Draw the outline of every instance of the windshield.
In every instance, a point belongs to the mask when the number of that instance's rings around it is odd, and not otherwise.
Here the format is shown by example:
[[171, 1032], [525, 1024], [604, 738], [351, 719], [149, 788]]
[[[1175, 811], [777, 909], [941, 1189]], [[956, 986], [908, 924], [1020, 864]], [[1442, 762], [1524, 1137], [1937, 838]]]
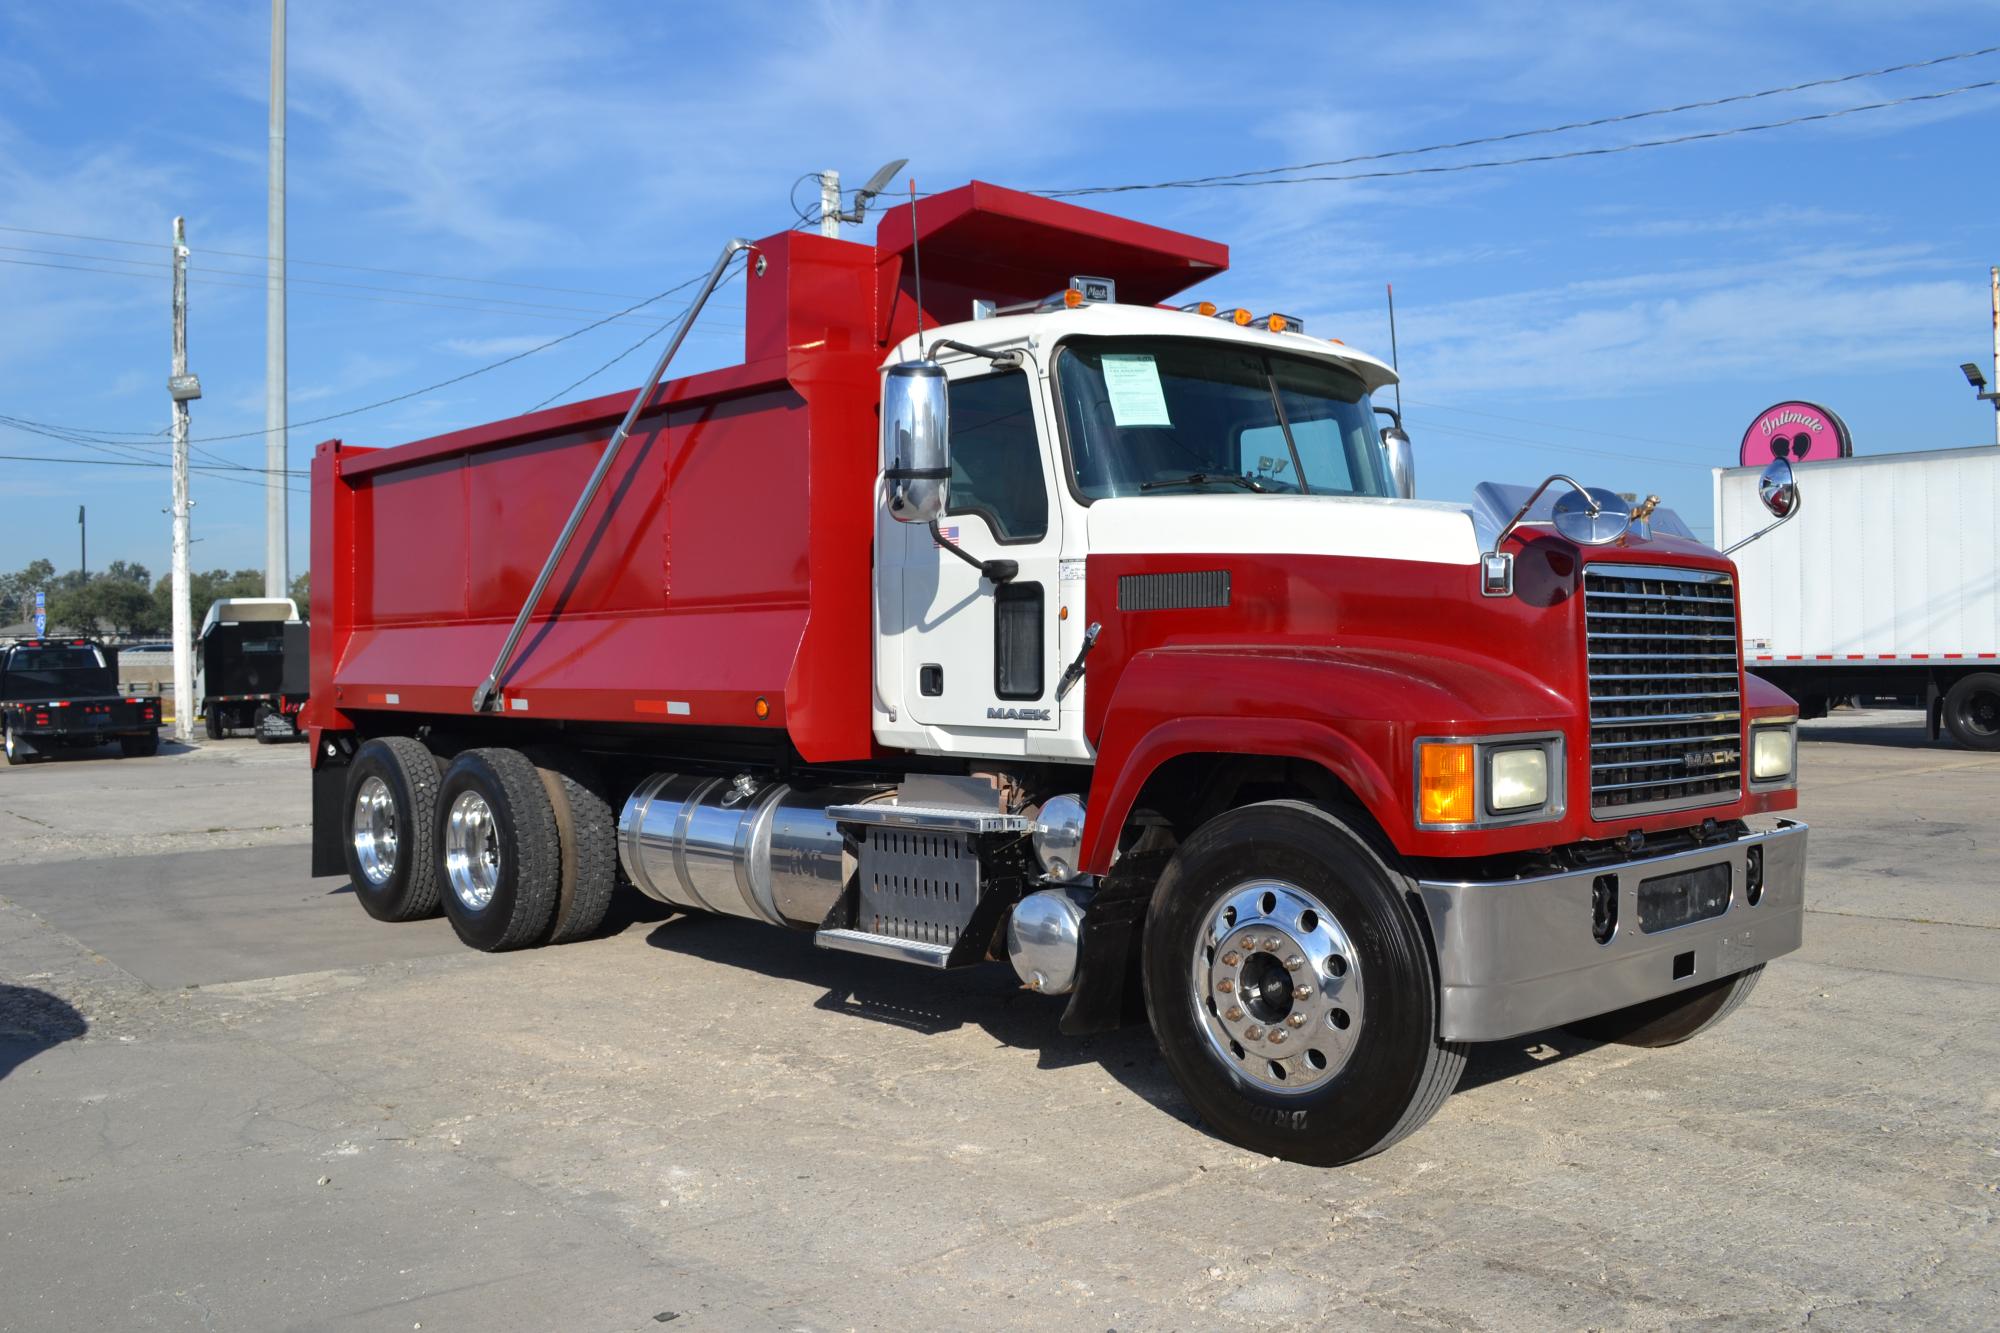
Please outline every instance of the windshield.
[[1210, 340], [1170, 338], [1124, 339], [1078, 338], [1065, 341], [1057, 366], [1070, 474], [1077, 493], [1086, 500], [1132, 495], [1224, 491], [1386, 497], [1395, 494], [1384, 461], [1375, 415], [1361, 379], [1338, 365]]

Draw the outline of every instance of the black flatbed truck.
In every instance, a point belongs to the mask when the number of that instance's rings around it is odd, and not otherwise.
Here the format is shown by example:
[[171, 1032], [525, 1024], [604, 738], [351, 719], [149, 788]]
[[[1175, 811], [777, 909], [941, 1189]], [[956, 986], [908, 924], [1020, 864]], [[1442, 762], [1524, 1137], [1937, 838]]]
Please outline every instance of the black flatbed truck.
[[82, 638], [52, 639], [26, 639], [0, 649], [0, 748], [8, 765], [24, 764], [60, 748], [96, 748], [116, 741], [125, 757], [143, 757], [158, 753], [161, 701], [157, 695], [128, 694], [119, 688], [116, 651], [94, 640]]

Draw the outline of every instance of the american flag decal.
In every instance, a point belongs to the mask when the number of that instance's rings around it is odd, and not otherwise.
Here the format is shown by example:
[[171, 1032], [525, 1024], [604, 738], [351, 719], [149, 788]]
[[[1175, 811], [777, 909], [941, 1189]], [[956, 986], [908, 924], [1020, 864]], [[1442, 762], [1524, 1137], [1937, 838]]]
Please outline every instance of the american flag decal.
[[960, 544], [959, 530], [958, 526], [940, 526], [935, 529], [936, 537], [938, 544], [949, 544], [955, 547]]

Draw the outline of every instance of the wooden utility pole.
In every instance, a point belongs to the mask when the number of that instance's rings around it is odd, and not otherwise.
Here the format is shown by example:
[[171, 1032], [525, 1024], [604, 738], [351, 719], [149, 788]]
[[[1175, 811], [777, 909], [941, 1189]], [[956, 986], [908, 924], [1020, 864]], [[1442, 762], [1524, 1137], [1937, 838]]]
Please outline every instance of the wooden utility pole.
[[193, 741], [192, 636], [189, 579], [189, 403], [200, 396], [199, 380], [188, 372], [186, 339], [187, 329], [186, 273], [189, 251], [186, 245], [184, 219], [176, 216], [173, 223], [172, 356], [169, 386], [172, 408], [172, 636], [174, 680], [175, 734], [183, 742]]

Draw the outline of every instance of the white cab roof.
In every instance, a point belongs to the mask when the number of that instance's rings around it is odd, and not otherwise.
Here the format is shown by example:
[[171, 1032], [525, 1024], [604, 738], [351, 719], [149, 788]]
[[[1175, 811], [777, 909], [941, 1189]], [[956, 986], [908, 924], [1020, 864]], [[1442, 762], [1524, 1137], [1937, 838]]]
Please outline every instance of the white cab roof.
[[[1108, 337], [1188, 337], [1250, 345], [1262, 350], [1321, 358], [1343, 366], [1359, 376], [1371, 393], [1397, 381], [1396, 372], [1378, 358], [1315, 334], [1275, 333], [1196, 313], [1142, 306], [1099, 304], [1029, 314], [1009, 315], [926, 328], [920, 337], [910, 337], [892, 349], [885, 366], [920, 356], [919, 345], [928, 348], [941, 338], [1000, 349], [1025, 344], [1034, 348], [1048, 348], [1061, 338], [1076, 335]], [[945, 348], [940, 359], [949, 362], [962, 356]]]

